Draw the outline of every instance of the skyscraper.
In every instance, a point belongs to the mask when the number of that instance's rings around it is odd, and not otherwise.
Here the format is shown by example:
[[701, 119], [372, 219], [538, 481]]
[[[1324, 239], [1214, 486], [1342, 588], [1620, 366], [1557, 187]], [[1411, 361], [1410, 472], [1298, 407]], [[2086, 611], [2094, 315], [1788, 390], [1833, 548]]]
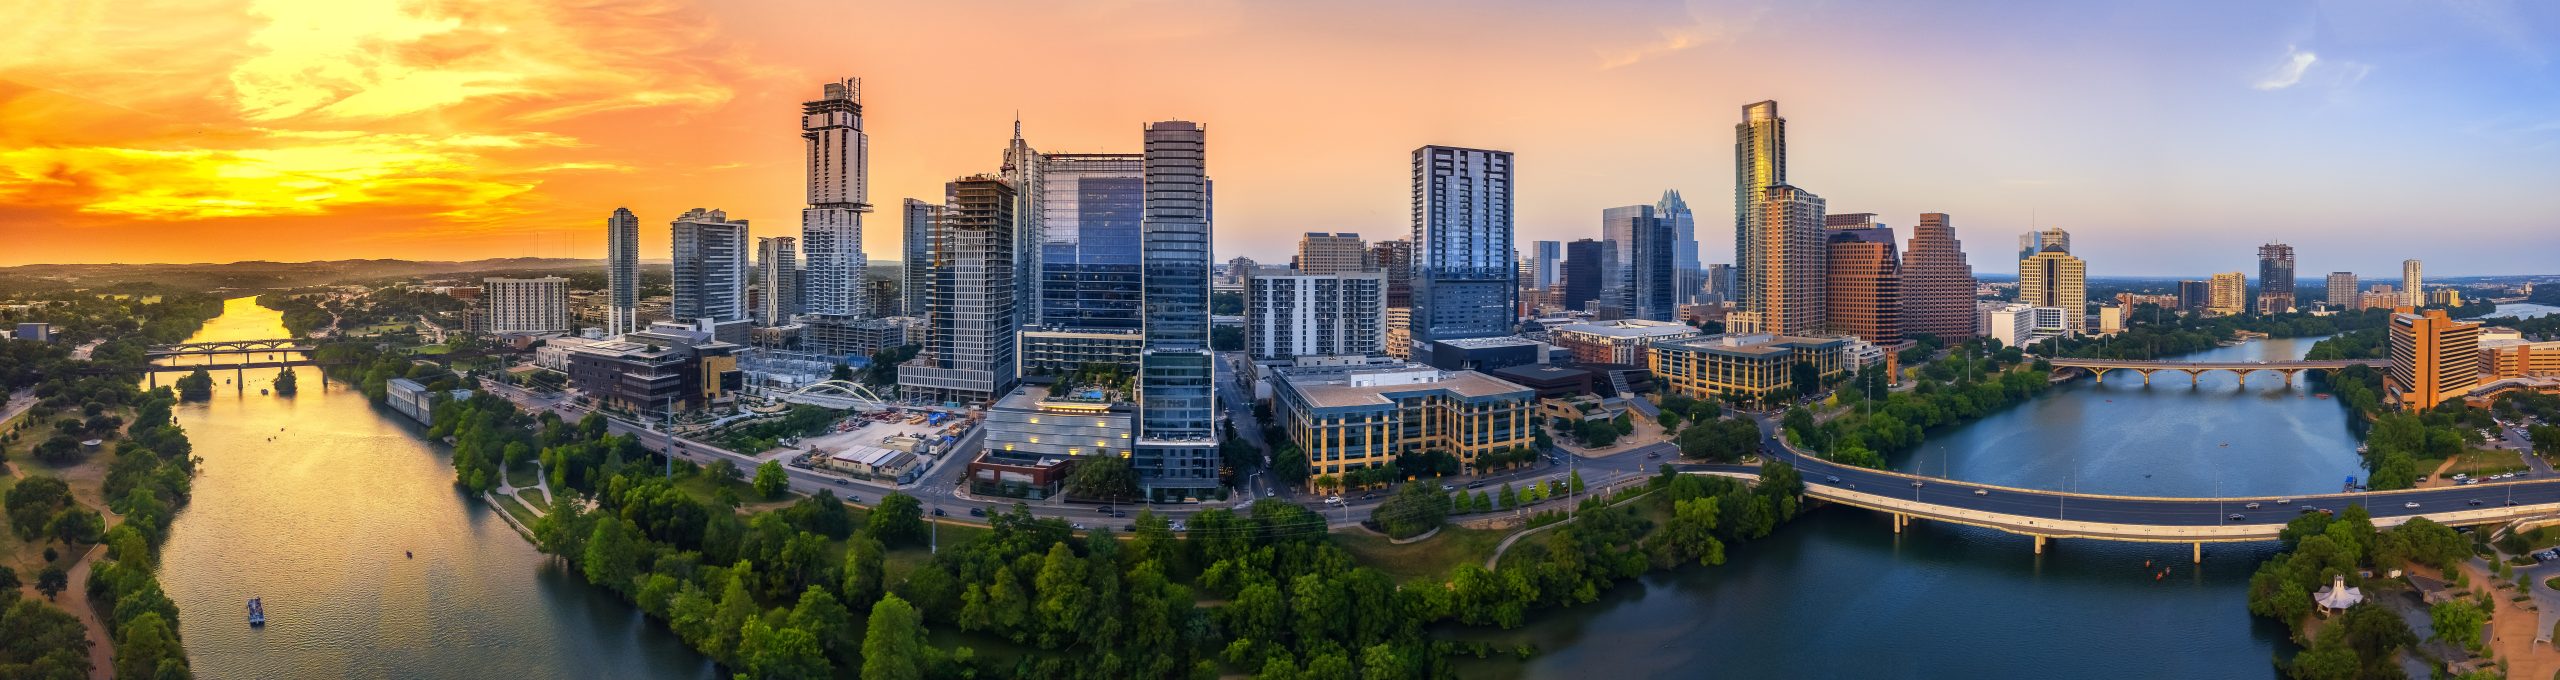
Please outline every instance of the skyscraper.
[[2228, 272], [2211, 275], [2209, 286], [2210, 298], [2205, 310], [2208, 315], [2219, 316], [2238, 315], [2246, 309], [2246, 278], [2244, 272]]
[[2180, 280], [2178, 291], [2178, 310], [2190, 312], [2203, 312], [2211, 305], [2212, 287], [2207, 281], [2197, 280]]
[[2023, 261], [2042, 251], [2048, 246], [2058, 246], [2065, 254], [2071, 251], [2070, 238], [2068, 233], [2059, 229], [2047, 229], [2038, 231], [2032, 231], [2022, 234], [2019, 239], [2019, 259]]
[[2035, 307], [2061, 308], [2069, 336], [2087, 333], [2085, 290], [2085, 262], [2068, 252], [2068, 233], [2058, 228], [2045, 230], [2041, 236], [2042, 250], [2021, 261], [2019, 302]]
[[1563, 266], [1563, 307], [1572, 310], [1595, 311], [1590, 309], [1590, 304], [1600, 296], [1609, 254], [1607, 243], [1592, 239], [1582, 239], [1565, 244], [1566, 256]]
[[1605, 209], [1602, 218], [1603, 242], [1609, 245], [1610, 253], [1604, 265], [1604, 296], [1627, 317], [1667, 321], [1676, 305], [1671, 298], [1673, 291], [1672, 263], [1677, 259], [1671, 242], [1676, 241], [1672, 224], [1657, 213], [1652, 205], [1632, 205]]
[[1532, 276], [1529, 286], [1542, 290], [1552, 288], [1560, 282], [1562, 273], [1560, 269], [1563, 252], [1562, 242], [1556, 241], [1535, 241], [1533, 245], [1533, 251], [1530, 257]]
[[2360, 305], [2358, 282], [2355, 274], [2351, 272], [2331, 272], [2326, 278], [2326, 302], [2331, 309], [2341, 311], [2357, 311]]
[[1249, 276], [1246, 298], [1246, 348], [1250, 357], [1260, 360], [1306, 357], [1381, 355], [1384, 348], [1384, 274], [1377, 272], [1350, 271], [1321, 274], [1305, 273], [1267, 266]]
[[1903, 335], [1931, 335], [1951, 343], [1976, 336], [1978, 329], [1974, 305], [1976, 281], [1959, 239], [1955, 237], [1949, 216], [1943, 213], [1922, 213], [1903, 254], [1901, 303]]
[[1014, 189], [999, 176], [981, 174], [946, 183], [946, 205], [941, 219], [936, 223], [925, 343], [917, 356], [899, 369], [898, 383], [907, 394], [941, 402], [984, 403], [1004, 394], [1016, 383], [1018, 369], [1014, 303]]
[[1511, 152], [1426, 145], [1414, 150], [1412, 169], [1412, 240], [1414, 244], [1414, 305], [1411, 341], [1424, 357], [1433, 341], [1499, 336], [1511, 333], [1516, 319], [1513, 255], [1513, 157]]
[[2405, 306], [2415, 308], [2423, 306], [2426, 301], [2422, 283], [2421, 261], [2417, 259], [2407, 259], [2402, 262], [2402, 293]]
[[639, 284], [638, 271], [638, 219], [626, 208], [617, 208], [607, 221], [607, 272], [606, 335], [615, 336], [639, 330], [636, 313]]
[[1070, 332], [1139, 332], [1144, 324], [1140, 290], [1142, 280], [1144, 188], [1144, 156], [1139, 154], [1044, 154], [1036, 156], [1041, 189], [1038, 266], [1040, 305], [1032, 321], [1046, 329]]
[[858, 318], [867, 308], [867, 259], [862, 248], [862, 217], [872, 209], [868, 201], [867, 171], [868, 139], [863, 129], [860, 79], [848, 79], [825, 84], [822, 98], [803, 103], [802, 136], [805, 141], [808, 207], [803, 211], [801, 247], [807, 259], [807, 289], [800, 295], [810, 314]]
[[2260, 289], [2257, 307], [2258, 314], [2278, 314], [2292, 311], [2295, 306], [2295, 258], [2293, 248], [2283, 243], [2270, 241], [2258, 248]]
[[[745, 286], [748, 275], [748, 221], [729, 221], [724, 211], [694, 208], [672, 222], [672, 316], [680, 322], [697, 325], [699, 330], [716, 331], [719, 325], [746, 321]], [[720, 339], [743, 345], [743, 336], [738, 340]]]
[[1367, 248], [1357, 233], [1305, 232], [1299, 243], [1297, 268], [1301, 273], [1314, 274], [1355, 273], [1369, 269]]
[[1760, 207], [1769, 187], [1786, 184], [1784, 136], [1785, 120], [1779, 116], [1776, 101], [1762, 101], [1742, 107], [1743, 121], [1736, 126], [1735, 161], [1735, 257], [1733, 265], [1737, 286], [1726, 297], [1736, 303], [1737, 311], [1752, 313], [1766, 293], [1759, 288], [1769, 279], [1753, 269], [1768, 265], [1765, 260], [1770, 243], [1783, 243], [1783, 239], [1771, 240], [1759, 223], [1766, 212]]
[[2442, 309], [2393, 313], [2386, 345], [2391, 363], [2385, 375], [2385, 386], [2390, 400], [2409, 410], [2431, 409], [2445, 401], [2459, 399], [2479, 383], [2481, 365], [2479, 337], [2482, 323], [2452, 320]]
[[1413, 262], [1414, 258], [1413, 241], [1406, 239], [1378, 241], [1371, 246], [1371, 262], [1388, 276], [1388, 308], [1408, 308], [1412, 306]]
[[1742, 299], [1737, 312], [1728, 315], [1728, 327], [1738, 332], [1807, 335], [1821, 332], [1827, 325], [1828, 282], [1824, 270], [1829, 253], [1823, 227], [1826, 202], [1810, 192], [1781, 183], [1767, 188], [1754, 206], [1763, 213], [1748, 221], [1750, 247], [1739, 253]]
[[757, 276], [763, 286], [764, 295], [755, 315], [757, 323], [764, 326], [779, 326], [789, 323], [792, 316], [798, 313], [797, 302], [801, 299], [798, 289], [796, 239], [789, 237], [766, 237], [757, 239]]
[[1891, 228], [1873, 222], [1869, 215], [1855, 223], [1839, 220], [1842, 226], [1828, 227], [1827, 254], [1828, 299], [1825, 305], [1829, 332], [1850, 335], [1880, 345], [1890, 345], [1901, 341], [1901, 280], [1900, 263]]
[[1047, 196], [1044, 156], [1028, 145], [1023, 137], [1021, 120], [1017, 117], [1013, 124], [1012, 135], [1004, 152], [1000, 175], [1016, 190], [1014, 212], [1015, 218], [1013, 241], [1018, 248], [1014, 273], [1017, 326], [1028, 326], [1040, 322], [1046, 300], [1043, 292], [1047, 244], [1045, 200]]
[[1144, 128], [1144, 276], [1145, 352], [1142, 358], [1137, 440], [1132, 459], [1141, 487], [1156, 497], [1204, 496], [1215, 491], [1219, 462], [1215, 436], [1214, 363], [1209, 337], [1209, 278], [1211, 250], [1212, 195], [1205, 167], [1205, 128], [1193, 122], [1176, 120], [1151, 123]]
[[932, 240], [936, 224], [942, 212], [942, 205], [908, 197], [903, 203], [902, 216], [902, 277], [900, 315], [921, 317], [927, 313], [927, 299], [931, 282]]
[[1672, 271], [1674, 297], [1670, 304], [1675, 310], [1679, 304], [1693, 303], [1702, 291], [1704, 273], [1701, 268], [1699, 243], [1696, 238], [1694, 215], [1677, 190], [1666, 190], [1655, 206], [1657, 216], [1667, 221], [1674, 230], [1672, 245], [1673, 258]]
[[568, 308], [568, 280], [560, 276], [531, 278], [486, 278], [482, 288], [482, 304], [487, 314], [485, 330], [489, 334], [567, 332], [571, 324]]

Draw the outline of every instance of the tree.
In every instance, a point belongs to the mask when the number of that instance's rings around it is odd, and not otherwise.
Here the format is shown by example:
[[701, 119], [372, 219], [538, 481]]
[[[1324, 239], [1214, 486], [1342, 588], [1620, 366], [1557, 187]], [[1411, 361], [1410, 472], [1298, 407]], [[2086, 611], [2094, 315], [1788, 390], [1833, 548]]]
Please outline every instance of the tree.
[[768, 500], [774, 500], [782, 498], [788, 490], [788, 479], [779, 461], [768, 460], [759, 465], [753, 483], [753, 487], [759, 495]]
[[1501, 508], [1517, 508], [1520, 501], [1518, 493], [1512, 483], [1506, 481], [1499, 491], [1497, 498]]
[[116, 628], [115, 666], [117, 678], [189, 678], [188, 664], [175, 630], [160, 612], [144, 612]]
[[7, 492], [4, 504], [13, 532], [22, 540], [32, 541], [43, 535], [48, 522], [61, 509], [72, 504], [68, 484], [59, 478], [39, 475], [25, 478]]
[[292, 396], [297, 393], [298, 381], [295, 370], [288, 368], [279, 373], [273, 382], [273, 392], [280, 396]]
[[833, 366], [830, 375], [830, 380], [843, 381], [851, 381], [855, 379], [855, 374], [849, 365], [838, 363]]
[[2418, 643], [2418, 639], [2401, 618], [2378, 604], [2366, 603], [2351, 608], [2342, 616], [2343, 642], [2354, 651], [2364, 667], [2377, 668], [2389, 663], [2394, 653], [2401, 648]]
[[1821, 389], [1821, 374], [1812, 362], [1799, 360], [1790, 367], [1790, 386], [1797, 395], [1813, 395]]
[[1406, 483], [1391, 497], [1373, 509], [1370, 520], [1392, 538], [1405, 538], [1422, 534], [1440, 526], [1450, 511], [1448, 497], [1427, 483]]
[[883, 544], [893, 546], [918, 544], [925, 540], [927, 528], [924, 523], [921, 502], [915, 497], [899, 492], [893, 492], [883, 498], [879, 504], [872, 509], [867, 521], [870, 534]]
[[844, 577], [842, 591], [846, 599], [853, 602], [874, 601], [884, 592], [885, 564], [886, 547], [867, 532], [856, 534], [851, 538], [843, 570]]
[[885, 596], [873, 606], [868, 622], [862, 652], [864, 660], [860, 675], [867, 680], [920, 680], [924, 677], [922, 660], [926, 647], [921, 621], [915, 609], [895, 594]]
[[583, 571], [589, 583], [627, 594], [636, 586], [634, 578], [640, 574], [643, 539], [629, 520], [607, 515], [598, 518], [587, 542], [581, 559]]
[[36, 581], [36, 588], [50, 601], [60, 592], [68, 588], [68, 574], [60, 565], [49, 565], [39, 572]]
[[188, 375], [177, 379], [176, 384], [180, 397], [185, 400], [205, 400], [210, 398], [213, 380], [206, 369], [199, 368]]
[[67, 546], [94, 544], [100, 541], [104, 532], [104, 519], [98, 512], [74, 505], [64, 509], [54, 516], [46, 525], [46, 534]]
[[1138, 481], [1134, 470], [1126, 459], [1116, 456], [1094, 456], [1078, 460], [1066, 481], [1066, 491], [1074, 497], [1105, 501], [1128, 501], [1139, 497]]
[[2477, 650], [2481, 642], [2481, 629], [2488, 621], [2488, 610], [2470, 599], [2455, 599], [2433, 605], [2428, 612], [2434, 633], [2434, 638], [2459, 645], [2465, 649]]
[[817, 639], [810, 631], [789, 625], [778, 627], [769, 626], [762, 618], [748, 618], [743, 625], [736, 655], [745, 671], [744, 677], [760, 680], [808, 679], [829, 677], [833, 671]]
[[830, 657], [842, 661], [850, 661], [858, 656], [859, 649], [855, 641], [855, 627], [851, 613], [828, 589], [818, 586], [811, 586], [804, 590], [789, 616], [789, 626], [807, 632], [814, 637]]

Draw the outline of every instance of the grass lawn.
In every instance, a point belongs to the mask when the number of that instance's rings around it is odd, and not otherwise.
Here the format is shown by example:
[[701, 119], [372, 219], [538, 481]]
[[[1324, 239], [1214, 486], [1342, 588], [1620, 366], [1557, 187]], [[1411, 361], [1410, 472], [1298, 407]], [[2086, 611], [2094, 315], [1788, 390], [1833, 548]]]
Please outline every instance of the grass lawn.
[[2525, 470], [2529, 469], [2517, 453], [2512, 451], [2468, 451], [2456, 456], [2453, 466], [2445, 472], [2448, 477], [2453, 474], [2467, 474], [2475, 476]]
[[1437, 535], [1421, 542], [1398, 545], [1383, 536], [1362, 532], [1339, 532], [1331, 535], [1332, 540], [1351, 554], [1359, 563], [1385, 571], [1402, 583], [1439, 580], [1460, 564], [1481, 564], [1509, 532], [1497, 530], [1478, 530], [1451, 525], [1442, 527]]
[[500, 506], [507, 512], [512, 515], [527, 528], [531, 528], [538, 518], [533, 512], [514, 497], [510, 496], [493, 494], [498, 500]]
[[424, 345], [414, 349], [414, 354], [419, 355], [440, 355], [452, 352], [452, 347], [448, 345]]
[[518, 493], [523, 501], [537, 507], [542, 507], [546, 508], [550, 506], [550, 500], [546, 493], [539, 489], [523, 489]]
[[506, 475], [509, 484], [519, 488], [527, 488], [538, 486], [541, 482], [538, 464], [530, 462], [523, 462], [508, 469]]

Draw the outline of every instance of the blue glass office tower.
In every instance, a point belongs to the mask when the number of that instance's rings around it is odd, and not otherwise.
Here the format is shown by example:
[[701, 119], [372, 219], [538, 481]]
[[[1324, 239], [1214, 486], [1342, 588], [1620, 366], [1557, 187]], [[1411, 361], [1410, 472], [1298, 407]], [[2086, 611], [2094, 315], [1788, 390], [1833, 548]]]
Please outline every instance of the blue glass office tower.
[[1426, 145], [1413, 152], [1412, 187], [1412, 239], [1414, 250], [1414, 288], [1410, 335], [1417, 357], [1427, 356], [1433, 341], [1502, 336], [1512, 333], [1517, 314], [1513, 235], [1512, 156], [1511, 152]]
[[1145, 345], [1141, 359], [1139, 423], [1132, 458], [1142, 489], [1155, 498], [1199, 497], [1214, 493], [1219, 484], [1214, 395], [1214, 357], [1210, 348], [1211, 193], [1205, 170], [1205, 129], [1190, 121], [1165, 121], [1146, 125], [1143, 162], [1143, 303]]
[[1040, 156], [1042, 241], [1041, 246], [1038, 324], [1049, 329], [1084, 332], [1119, 331], [1136, 332], [1143, 328], [1141, 294], [1142, 227], [1145, 205], [1144, 155], [1137, 154], [1047, 154]]

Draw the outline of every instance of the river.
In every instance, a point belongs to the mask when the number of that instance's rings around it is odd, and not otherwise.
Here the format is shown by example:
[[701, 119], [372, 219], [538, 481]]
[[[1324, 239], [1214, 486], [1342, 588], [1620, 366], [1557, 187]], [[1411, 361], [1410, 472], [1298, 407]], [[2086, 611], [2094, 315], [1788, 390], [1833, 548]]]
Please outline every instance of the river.
[[[2276, 677], [2271, 658], [2292, 652], [2281, 625], [2251, 617], [2246, 610], [2246, 579], [2273, 544], [2208, 545], [2202, 567], [2190, 564], [2189, 546], [2062, 540], [2036, 556], [2027, 537], [1921, 521], [1897, 536], [1884, 515], [1843, 507], [1814, 510], [1762, 541], [1728, 547], [1727, 565], [1657, 573], [1606, 592], [1598, 602], [1540, 616], [1519, 630], [1465, 634], [1465, 638], [1533, 644], [1542, 652], [1525, 664], [1470, 664], [1468, 675], [1538, 678], [1761, 677], [1983, 678], [1988, 677]], [[2257, 374], [2242, 388], [2230, 373], [2208, 374], [2192, 386], [2183, 374], [2162, 373], [2146, 388], [2136, 373], [2119, 373], [2100, 386], [2083, 379], [2059, 386], [2046, 396], [1967, 425], [1931, 433], [1927, 443], [1893, 461], [1901, 470], [2004, 485], [2115, 494], [2272, 495], [2333, 491], [2360, 469], [2343, 408], [2271, 373]], [[2261, 340], [2180, 357], [2198, 360], [2298, 359], [2316, 339]]]
[[[323, 385], [317, 368], [297, 368], [298, 397], [262, 396], [276, 369], [247, 372], [247, 386], [223, 384], [232, 374], [217, 371], [213, 400], [183, 404], [175, 413], [202, 461], [191, 504], [177, 517], [163, 555], [162, 584], [181, 610], [180, 629], [197, 675], [209, 678], [397, 677], [406, 678], [703, 678], [715, 675], [709, 662], [610, 592], [594, 588], [536, 550], [489, 507], [455, 488], [446, 449], [425, 439], [422, 428], [369, 403], [346, 383]], [[278, 313], [239, 297], [190, 341], [287, 338]], [[261, 596], [270, 621], [261, 629], [246, 626], [244, 603]]]

